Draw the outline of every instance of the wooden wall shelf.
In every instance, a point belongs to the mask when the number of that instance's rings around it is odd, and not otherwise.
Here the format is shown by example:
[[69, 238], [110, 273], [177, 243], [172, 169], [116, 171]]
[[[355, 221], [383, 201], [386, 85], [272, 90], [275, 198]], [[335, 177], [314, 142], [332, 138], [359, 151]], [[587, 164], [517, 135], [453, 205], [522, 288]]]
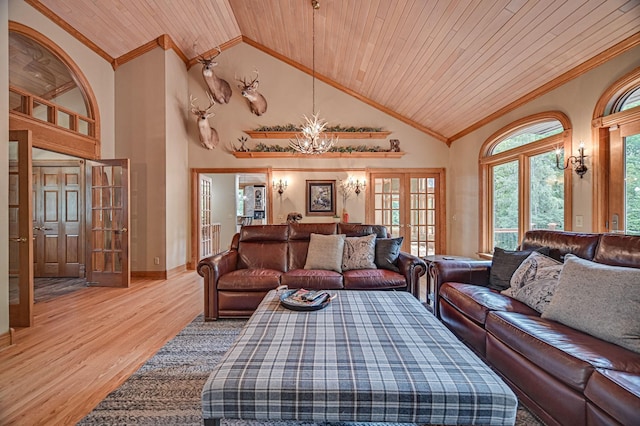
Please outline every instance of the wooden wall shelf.
[[405, 155], [405, 152], [350, 152], [330, 152], [323, 154], [316, 155], [287, 152], [242, 152], [234, 151], [233, 155], [237, 158], [292, 158], [296, 157], [301, 158], [386, 158], [395, 159], [400, 158]]
[[[380, 132], [326, 132], [327, 136], [333, 137], [337, 137], [341, 139], [384, 139], [392, 133], [389, 131], [382, 131]], [[301, 132], [273, 131], [260, 131], [244, 130], [244, 132], [254, 139], [291, 139], [295, 138], [295, 135]]]

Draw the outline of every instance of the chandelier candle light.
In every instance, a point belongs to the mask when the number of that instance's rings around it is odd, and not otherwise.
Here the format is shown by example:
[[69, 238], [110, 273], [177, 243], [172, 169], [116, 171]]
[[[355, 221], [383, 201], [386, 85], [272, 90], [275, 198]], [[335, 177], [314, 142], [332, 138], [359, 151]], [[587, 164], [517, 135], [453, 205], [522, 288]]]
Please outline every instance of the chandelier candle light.
[[366, 181], [355, 180], [355, 182], [351, 176], [347, 180], [339, 180], [339, 189], [342, 195], [343, 202], [342, 205], [342, 220], [345, 224], [349, 222], [349, 215], [346, 209], [346, 202], [354, 192], [358, 196], [366, 187]]
[[315, 10], [319, 9], [320, 5], [318, 0], [312, 0], [311, 3], [313, 9], [312, 30], [313, 37], [312, 40], [312, 118], [310, 119], [304, 114], [304, 118], [306, 122], [302, 127], [302, 132], [295, 136], [296, 140], [290, 139], [290, 147], [303, 154], [322, 154], [327, 152], [334, 146], [338, 139], [336, 136], [328, 137], [323, 133], [328, 123], [324, 120], [319, 118], [319, 114], [315, 110], [315, 14]]

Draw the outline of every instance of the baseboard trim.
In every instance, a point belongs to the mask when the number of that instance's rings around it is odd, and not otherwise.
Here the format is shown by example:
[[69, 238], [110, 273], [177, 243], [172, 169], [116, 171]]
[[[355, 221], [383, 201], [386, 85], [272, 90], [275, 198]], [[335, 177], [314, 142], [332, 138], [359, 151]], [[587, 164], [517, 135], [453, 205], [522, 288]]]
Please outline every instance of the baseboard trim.
[[131, 278], [145, 279], [162, 280], [167, 279], [167, 272], [165, 271], [131, 271]]
[[165, 280], [174, 277], [186, 271], [187, 269], [185, 264], [173, 268], [167, 271], [131, 271], [131, 277], [134, 278], [142, 279]]
[[11, 328], [6, 332], [0, 335], [0, 350], [10, 346], [14, 344], [14, 337], [15, 329]]

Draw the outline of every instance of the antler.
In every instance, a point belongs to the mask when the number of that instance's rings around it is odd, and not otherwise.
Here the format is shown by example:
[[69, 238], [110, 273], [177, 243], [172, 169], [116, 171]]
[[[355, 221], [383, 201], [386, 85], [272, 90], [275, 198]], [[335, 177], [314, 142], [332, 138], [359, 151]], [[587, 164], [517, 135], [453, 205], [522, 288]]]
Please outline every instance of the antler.
[[208, 97], [210, 102], [209, 106], [204, 111], [208, 113], [211, 108], [215, 105], [215, 101], [212, 95], [209, 91], [206, 91]]
[[198, 98], [194, 98], [192, 94], [190, 94], [190, 102], [191, 110], [190, 110], [192, 113], [197, 115], [199, 111], [199, 108], [194, 104], [197, 99]]

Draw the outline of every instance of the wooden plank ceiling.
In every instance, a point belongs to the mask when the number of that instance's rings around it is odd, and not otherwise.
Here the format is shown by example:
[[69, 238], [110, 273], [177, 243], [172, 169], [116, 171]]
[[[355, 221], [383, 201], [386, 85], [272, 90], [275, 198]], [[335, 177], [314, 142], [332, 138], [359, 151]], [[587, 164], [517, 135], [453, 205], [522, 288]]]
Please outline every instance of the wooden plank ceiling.
[[[316, 73], [398, 115], [416, 127], [440, 135], [442, 140], [456, 138], [474, 125], [630, 37], [640, 33], [640, 0], [361, 0], [320, 0], [321, 6], [316, 12]], [[164, 34], [168, 34], [189, 59], [241, 35], [305, 67], [312, 67], [312, 0], [38, 0], [28, 0], [31, 4], [40, 3], [112, 57], [117, 58]]]

